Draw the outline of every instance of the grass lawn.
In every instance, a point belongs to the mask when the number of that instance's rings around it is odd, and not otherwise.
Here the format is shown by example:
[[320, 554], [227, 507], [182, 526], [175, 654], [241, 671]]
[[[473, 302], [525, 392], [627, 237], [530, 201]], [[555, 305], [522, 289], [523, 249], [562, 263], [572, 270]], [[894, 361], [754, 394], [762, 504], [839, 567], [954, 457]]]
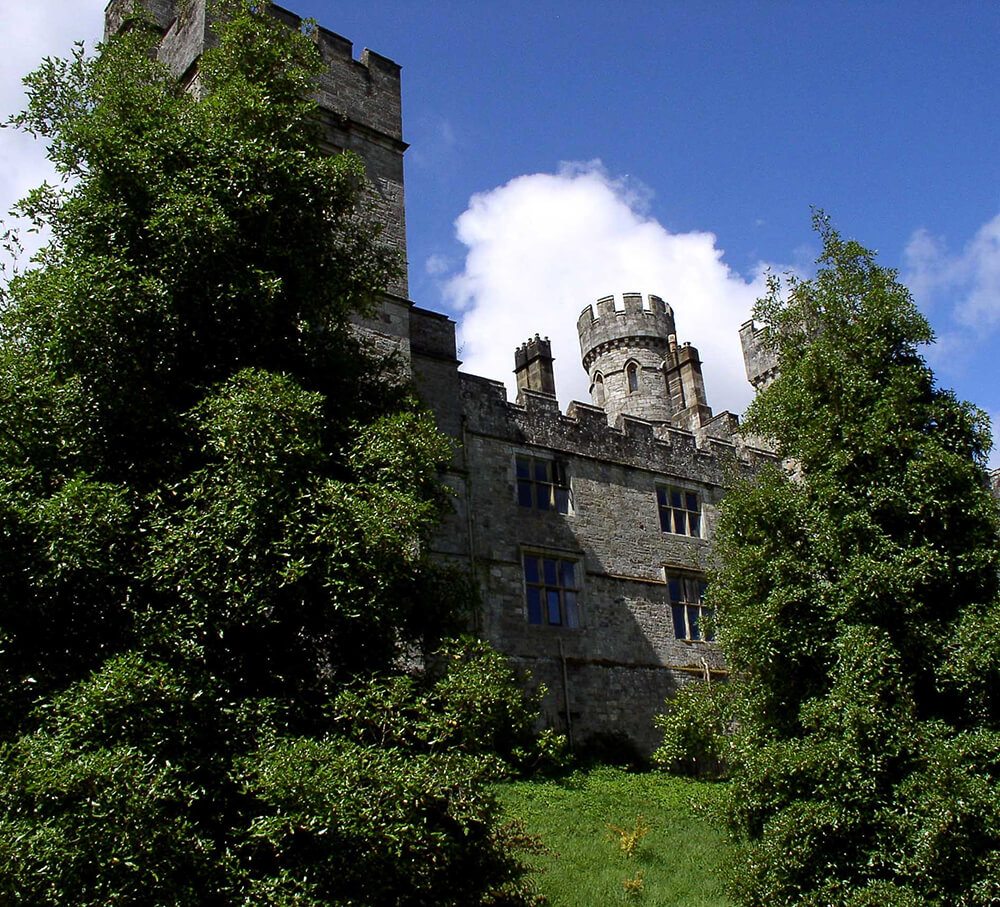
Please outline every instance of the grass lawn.
[[[521, 819], [529, 832], [540, 837], [546, 852], [533, 857], [534, 879], [552, 907], [603, 907], [613, 905], [642, 905], [648, 907], [724, 907], [733, 903], [724, 895], [722, 877], [730, 851], [725, 835], [715, 828], [706, 812], [723, 792], [721, 787], [653, 773], [633, 774], [619, 768], [601, 767], [555, 780], [525, 781], [497, 785], [496, 792], [508, 815]], [[631, 839], [633, 846], [631, 854], [626, 852]]]

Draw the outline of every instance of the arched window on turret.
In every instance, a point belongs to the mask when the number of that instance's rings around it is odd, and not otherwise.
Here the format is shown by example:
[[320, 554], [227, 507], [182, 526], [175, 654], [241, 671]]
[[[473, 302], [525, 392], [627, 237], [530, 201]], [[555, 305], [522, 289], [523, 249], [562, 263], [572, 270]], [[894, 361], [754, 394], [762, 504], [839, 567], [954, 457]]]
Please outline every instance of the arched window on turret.
[[596, 406], [603, 406], [605, 402], [605, 392], [603, 376], [599, 372], [594, 375], [592, 390], [592, 398]]
[[625, 369], [628, 394], [634, 393], [639, 390], [639, 367], [637, 363], [633, 361], [627, 364]]

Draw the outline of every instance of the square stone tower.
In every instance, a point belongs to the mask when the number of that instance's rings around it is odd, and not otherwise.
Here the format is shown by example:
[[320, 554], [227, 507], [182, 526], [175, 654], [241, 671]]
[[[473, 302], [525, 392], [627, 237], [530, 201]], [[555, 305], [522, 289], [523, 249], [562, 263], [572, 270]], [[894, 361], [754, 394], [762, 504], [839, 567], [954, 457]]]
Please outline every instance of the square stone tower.
[[[400, 66], [387, 58], [367, 49], [355, 60], [352, 42], [325, 28], [317, 27], [314, 36], [327, 67], [319, 79], [316, 97], [323, 129], [323, 149], [331, 153], [350, 149], [363, 159], [374, 195], [375, 209], [385, 240], [399, 252], [402, 266], [401, 274], [388, 289], [389, 295], [408, 299], [403, 170], [403, 154], [408, 146], [402, 139]], [[111, 0], [105, 12], [105, 38], [145, 23], [160, 31], [158, 58], [193, 91], [198, 91], [198, 62], [204, 50], [214, 42], [211, 16], [206, 8], [206, 0]], [[272, 3], [269, 11], [277, 19], [298, 30], [302, 18]]]

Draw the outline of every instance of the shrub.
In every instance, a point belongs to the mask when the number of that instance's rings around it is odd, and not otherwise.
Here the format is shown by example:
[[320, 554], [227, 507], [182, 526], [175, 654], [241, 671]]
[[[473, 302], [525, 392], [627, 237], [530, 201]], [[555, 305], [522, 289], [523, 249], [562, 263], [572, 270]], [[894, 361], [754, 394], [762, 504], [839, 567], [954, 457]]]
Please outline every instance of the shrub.
[[652, 757], [653, 764], [671, 773], [700, 778], [725, 778], [729, 771], [729, 756], [734, 704], [733, 688], [729, 684], [690, 682], [681, 687], [666, 703], [665, 711], [653, 720], [664, 733], [663, 741]]

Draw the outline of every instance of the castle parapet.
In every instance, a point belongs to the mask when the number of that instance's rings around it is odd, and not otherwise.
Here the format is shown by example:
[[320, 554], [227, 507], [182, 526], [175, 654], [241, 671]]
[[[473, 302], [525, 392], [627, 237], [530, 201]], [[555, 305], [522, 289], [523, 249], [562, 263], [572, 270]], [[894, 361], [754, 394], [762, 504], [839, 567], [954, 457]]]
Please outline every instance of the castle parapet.
[[764, 389], [778, 376], [778, 360], [774, 349], [769, 345], [766, 330], [755, 326], [753, 321], [749, 320], [740, 327], [739, 333], [747, 378], [757, 391]]
[[141, 3], [136, 0], [112, 0], [107, 5], [105, 11], [105, 37], [116, 35], [132, 24], [143, 21], [142, 9], [146, 10], [154, 25], [158, 28], [161, 34], [166, 32], [176, 17], [175, 6], [177, 0], [145, 0]]
[[[371, 218], [379, 224], [383, 241], [397, 250], [401, 267], [386, 292], [405, 300], [408, 296], [403, 178], [403, 155], [407, 146], [402, 137], [400, 67], [390, 59], [366, 49], [355, 60], [353, 43], [328, 29], [317, 26], [308, 29], [326, 65], [317, 81], [315, 93], [321, 130], [319, 148], [330, 155], [350, 149], [362, 158], [370, 184]], [[188, 90], [198, 97], [202, 90], [198, 66], [203, 52], [217, 42], [214, 25], [220, 12], [212, 0], [110, 0], [105, 13], [105, 38], [135, 27], [151, 27], [160, 34], [157, 57]], [[292, 29], [302, 30], [303, 18], [275, 4], [266, 5], [269, 14]]]
[[589, 366], [605, 344], [628, 340], [650, 341], [665, 348], [667, 336], [676, 332], [673, 311], [659, 296], [650, 295], [644, 299], [641, 294], [625, 293], [623, 297], [623, 309], [616, 309], [614, 295], [598, 299], [595, 306], [587, 305], [580, 314], [577, 325], [584, 368], [589, 371]]

